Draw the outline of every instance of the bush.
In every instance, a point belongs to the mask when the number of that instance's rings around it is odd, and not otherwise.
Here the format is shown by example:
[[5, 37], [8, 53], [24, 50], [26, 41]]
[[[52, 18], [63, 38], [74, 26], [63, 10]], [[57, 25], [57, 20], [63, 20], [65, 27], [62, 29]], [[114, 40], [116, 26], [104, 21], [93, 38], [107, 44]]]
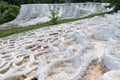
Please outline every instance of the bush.
[[0, 1], [0, 14], [1, 14], [5, 11], [8, 6], [8, 3], [4, 1]]
[[120, 10], [120, 0], [101, 0], [102, 2], [106, 2], [111, 4], [108, 6], [109, 8], [114, 7], [114, 12], [118, 12], [116, 11]]
[[13, 20], [16, 16], [15, 14], [11, 12], [11, 9], [7, 10], [3, 13], [3, 17], [5, 21], [5, 22]]
[[19, 7], [18, 7], [14, 5], [10, 5], [8, 8], [8, 10], [7, 10], [3, 13], [3, 17], [5, 20], [6, 21], [10, 21], [14, 19], [15, 19], [19, 12]]
[[57, 24], [58, 18], [58, 11], [54, 9], [52, 10], [50, 10], [51, 16], [50, 15], [51, 20], [50, 20], [53, 25], [56, 24]]
[[19, 12], [19, 7], [14, 5], [9, 5], [7, 10], [5, 10], [1, 17], [0, 24], [1, 22], [1, 24], [12, 20], [15, 19]]
[[8, 6], [7, 2], [3, 1], [0, 1], [0, 24], [4, 22], [3, 18], [3, 14], [8, 7]]

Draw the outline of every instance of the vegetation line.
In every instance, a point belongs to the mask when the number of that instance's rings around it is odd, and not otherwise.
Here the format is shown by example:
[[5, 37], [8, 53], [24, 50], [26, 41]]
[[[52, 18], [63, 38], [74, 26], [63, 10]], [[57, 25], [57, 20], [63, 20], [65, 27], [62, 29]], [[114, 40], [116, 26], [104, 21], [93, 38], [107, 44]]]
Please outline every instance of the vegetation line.
[[[6, 37], [11, 35], [23, 32], [31, 30], [40, 28], [49, 26], [54, 25], [50, 23], [52, 22], [47, 22], [45, 23], [44, 23], [36, 25], [23, 27], [19, 27], [5, 30], [0, 30], [0, 38]], [[74, 21], [81, 20], [89, 18], [96, 16], [103, 16], [101, 15], [112, 13], [112, 11], [108, 11], [110, 12], [106, 12], [94, 14], [81, 18], [76, 18], [68, 19], [60, 20], [56, 23], [58, 24], [70, 22]]]

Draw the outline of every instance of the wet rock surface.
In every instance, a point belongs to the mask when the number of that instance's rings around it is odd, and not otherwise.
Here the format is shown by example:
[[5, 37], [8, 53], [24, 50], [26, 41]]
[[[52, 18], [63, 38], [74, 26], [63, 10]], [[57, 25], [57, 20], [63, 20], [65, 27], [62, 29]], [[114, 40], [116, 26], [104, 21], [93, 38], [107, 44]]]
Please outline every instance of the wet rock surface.
[[[120, 62], [120, 40], [119, 33], [120, 29], [119, 29], [118, 25], [117, 25], [110, 23], [112, 20], [116, 20], [116, 24], [120, 19], [120, 13], [116, 13], [114, 14], [107, 14], [103, 17], [97, 17], [97, 16], [92, 18], [74, 22], [57, 25], [47, 27], [30, 31], [18, 34], [13, 35], [5, 38], [1, 38], [0, 41], [0, 76], [1, 80], [116, 80], [111, 78], [114, 78], [108, 76], [117, 76], [119, 80], [119, 76]], [[106, 69], [113, 72], [111, 72], [103, 71]], [[105, 68], [102, 66], [104, 64]], [[115, 72], [111, 70], [116, 70]]]

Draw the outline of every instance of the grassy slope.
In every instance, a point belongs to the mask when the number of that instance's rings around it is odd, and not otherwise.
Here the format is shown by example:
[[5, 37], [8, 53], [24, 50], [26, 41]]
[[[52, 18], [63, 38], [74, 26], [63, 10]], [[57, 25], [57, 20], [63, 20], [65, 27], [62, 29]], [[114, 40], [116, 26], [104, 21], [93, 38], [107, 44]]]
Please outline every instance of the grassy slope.
[[[32, 26], [22, 27], [14, 28], [6, 30], [0, 30], [0, 38], [9, 36], [15, 34], [23, 32], [30, 30], [36, 29], [48, 26], [51, 26], [51, 23], [49, 22], [48, 22], [41, 24]], [[78, 18], [70, 19], [59, 20], [57, 24], [59, 24], [69, 22], [80, 20], [93, 17], [96, 16], [101, 16], [107, 13], [111, 13], [112, 11], [108, 12], [106, 12], [95, 14], [90, 15], [82, 18]]]

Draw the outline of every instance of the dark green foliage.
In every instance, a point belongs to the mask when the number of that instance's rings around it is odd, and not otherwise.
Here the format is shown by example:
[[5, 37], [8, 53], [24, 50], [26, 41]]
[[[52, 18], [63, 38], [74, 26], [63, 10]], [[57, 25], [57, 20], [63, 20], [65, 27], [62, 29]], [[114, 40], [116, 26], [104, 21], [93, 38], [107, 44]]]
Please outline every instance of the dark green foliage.
[[14, 5], [9, 5], [6, 10], [2, 13], [1, 12], [0, 24], [10, 21], [14, 19], [15, 19], [19, 12], [19, 7]]
[[74, 3], [79, 2], [100, 2], [100, 0], [3, 0], [9, 3], [10, 4], [14, 4], [20, 6], [21, 4], [25, 4], [38, 3], [63, 3], [70, 2]]
[[3, 15], [4, 17], [4, 21], [6, 22], [12, 20], [16, 17], [15, 14], [12, 13], [11, 10], [6, 10]]
[[7, 2], [3, 1], [0, 1], [0, 13], [3, 13], [6, 9], [8, 6]]
[[76, 3], [77, 2], [100, 2], [100, 0], [71, 0], [71, 1]]
[[117, 12], [119, 9], [120, 11], [120, 0], [101, 0], [102, 2], [106, 2], [111, 4], [107, 7], [111, 7], [109, 8], [114, 7], [114, 11]]
[[5, 22], [3, 20], [3, 14], [8, 7], [8, 4], [4, 1], [0, 1], [0, 23], [1, 23]]
[[50, 15], [51, 20], [50, 20], [53, 25], [56, 24], [57, 24], [58, 18], [58, 11], [54, 9], [52, 10], [50, 10], [51, 16]]

